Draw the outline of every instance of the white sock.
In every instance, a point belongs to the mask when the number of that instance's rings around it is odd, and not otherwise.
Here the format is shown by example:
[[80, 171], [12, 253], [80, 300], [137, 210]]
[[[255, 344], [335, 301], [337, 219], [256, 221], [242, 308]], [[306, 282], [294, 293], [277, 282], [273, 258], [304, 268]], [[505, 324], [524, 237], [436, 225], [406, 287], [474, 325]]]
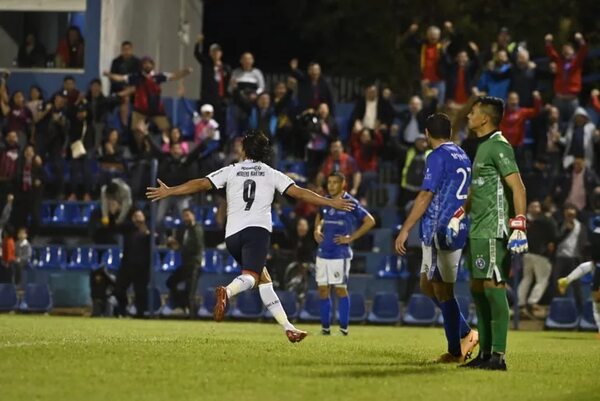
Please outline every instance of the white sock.
[[579, 265], [567, 276], [567, 279], [569, 284], [573, 282], [574, 281], [578, 280], [593, 270], [593, 262], [589, 261], [591, 262], [586, 262]]
[[265, 284], [260, 284], [258, 286], [261, 299], [266, 308], [268, 309], [279, 324], [284, 327], [285, 330], [294, 330], [295, 328], [289, 321], [280, 301], [273, 288], [273, 283], [267, 283]]
[[600, 302], [593, 302], [593, 313], [596, 324], [598, 328], [599, 333], [600, 331]]
[[252, 275], [248, 274], [242, 274], [234, 279], [226, 288], [228, 299], [240, 293], [250, 289], [254, 287], [256, 280]]

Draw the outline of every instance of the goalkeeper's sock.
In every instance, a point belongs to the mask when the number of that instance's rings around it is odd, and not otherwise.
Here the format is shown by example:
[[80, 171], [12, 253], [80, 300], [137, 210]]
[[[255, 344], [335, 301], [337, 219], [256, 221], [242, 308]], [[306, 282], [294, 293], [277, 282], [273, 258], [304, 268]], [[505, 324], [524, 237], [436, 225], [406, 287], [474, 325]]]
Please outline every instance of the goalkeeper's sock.
[[448, 344], [448, 352], [454, 356], [461, 356], [461, 351], [460, 322], [461, 318], [459, 305], [455, 297], [451, 299], [441, 303], [441, 308], [444, 321], [444, 329]]
[[349, 296], [343, 297], [338, 297], [338, 305], [339, 321], [340, 329], [347, 330], [349, 323], [350, 304]]
[[507, 297], [507, 292], [505, 288], [485, 288], [484, 291], [490, 306], [491, 314], [492, 344], [492, 352], [504, 354], [506, 352], [508, 328], [509, 324], [509, 307]]
[[[470, 333], [471, 329], [470, 325], [469, 325], [461, 311], [459, 309], [460, 325], [460, 337], [461, 339], [465, 337]], [[433, 296], [431, 298], [437, 307], [441, 310], [442, 310], [442, 308], [441, 304], [437, 298], [437, 297]]]
[[240, 293], [250, 289], [254, 287], [256, 280], [252, 275], [248, 274], [242, 274], [234, 279], [230, 284], [226, 287], [227, 297], [230, 298]]
[[283, 308], [279, 299], [273, 288], [273, 283], [267, 283], [265, 284], [261, 284], [258, 286], [261, 299], [266, 308], [269, 310], [277, 322], [286, 330], [294, 330], [295, 328], [289, 321], [286, 313]]
[[476, 312], [478, 320], [479, 344], [480, 348], [480, 352], [484, 358], [491, 355], [492, 343], [491, 311], [489, 302], [484, 292], [480, 292], [472, 291], [472, 295], [476, 308]]
[[594, 266], [593, 262], [589, 261], [591, 262], [586, 262], [579, 265], [570, 273], [566, 276], [567, 280], [569, 284], [580, 279], [587, 274], [591, 272], [592, 272]]
[[324, 299], [320, 299], [320, 317], [323, 330], [324, 329], [329, 329], [330, 325], [331, 313], [331, 300], [329, 297]]
[[600, 302], [593, 302], [593, 311], [594, 319], [598, 328], [599, 333], [600, 331]]

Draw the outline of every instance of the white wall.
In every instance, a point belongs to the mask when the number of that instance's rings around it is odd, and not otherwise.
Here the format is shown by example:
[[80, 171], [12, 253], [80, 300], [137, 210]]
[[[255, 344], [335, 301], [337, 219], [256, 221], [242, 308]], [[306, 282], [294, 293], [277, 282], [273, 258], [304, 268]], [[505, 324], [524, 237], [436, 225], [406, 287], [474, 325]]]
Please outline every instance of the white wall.
[[[201, 32], [203, 7], [202, 0], [126, 0], [102, 0], [102, 11], [100, 53], [100, 71], [109, 70], [112, 59], [119, 54], [121, 41], [129, 40], [133, 43], [135, 52], [140, 57], [146, 55], [151, 56], [156, 62], [157, 70], [171, 72], [190, 66], [194, 68], [194, 72], [184, 80], [186, 97], [197, 98], [199, 94], [200, 68], [193, 56], [193, 47], [196, 35]], [[181, 12], [183, 13], [190, 26], [190, 40], [188, 45], [182, 44], [178, 36]], [[163, 94], [167, 96], [176, 96], [177, 83], [168, 83], [163, 86]], [[104, 83], [108, 89], [108, 82]]]

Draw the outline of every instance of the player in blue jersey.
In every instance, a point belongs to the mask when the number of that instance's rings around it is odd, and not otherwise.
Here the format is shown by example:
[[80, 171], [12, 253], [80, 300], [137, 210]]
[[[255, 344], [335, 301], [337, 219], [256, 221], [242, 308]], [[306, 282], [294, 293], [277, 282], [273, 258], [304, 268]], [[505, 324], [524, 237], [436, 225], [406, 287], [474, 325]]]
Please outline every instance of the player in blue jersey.
[[322, 334], [330, 335], [331, 300], [330, 295], [330, 286], [334, 286], [338, 301], [340, 332], [344, 335], [348, 335], [348, 329], [350, 305], [347, 288], [347, 283], [352, 255], [351, 243], [365, 234], [375, 226], [375, 219], [350, 195], [344, 189], [346, 183], [344, 175], [339, 172], [334, 172], [328, 176], [327, 187], [329, 197], [335, 199], [339, 198], [352, 201], [356, 207], [351, 211], [342, 211], [329, 207], [322, 207], [316, 217], [314, 236], [319, 246], [316, 261], [316, 278], [320, 300], [320, 312], [322, 327]]
[[449, 350], [437, 360], [441, 363], [462, 362], [471, 355], [472, 351], [478, 342], [478, 333], [470, 328], [460, 311], [459, 306], [454, 294], [454, 285], [461, 256], [462, 249], [465, 245], [468, 231], [468, 219], [462, 219], [457, 235], [447, 234], [447, 227], [454, 214], [466, 202], [471, 179], [471, 164], [463, 150], [451, 141], [451, 122], [447, 115], [437, 112], [426, 119], [425, 131], [429, 144], [434, 150], [427, 156], [425, 175], [422, 186], [409, 215], [404, 223], [396, 240], [396, 250], [401, 256], [406, 253], [405, 243], [411, 230], [420, 219], [420, 236], [423, 254], [420, 285], [423, 293], [431, 297], [441, 310], [444, 320], [444, 327]]

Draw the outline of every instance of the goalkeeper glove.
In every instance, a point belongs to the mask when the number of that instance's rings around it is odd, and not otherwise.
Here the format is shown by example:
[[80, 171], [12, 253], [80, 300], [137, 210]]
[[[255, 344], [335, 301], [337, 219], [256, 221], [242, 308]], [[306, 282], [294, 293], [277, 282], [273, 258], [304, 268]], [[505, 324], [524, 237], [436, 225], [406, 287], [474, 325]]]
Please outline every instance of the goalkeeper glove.
[[517, 254], [526, 253], [528, 250], [528, 243], [526, 233], [526, 219], [524, 215], [519, 215], [514, 218], [509, 220], [509, 227], [512, 231], [508, 243], [508, 248], [512, 254]]
[[458, 235], [461, 221], [467, 216], [463, 207], [460, 207], [454, 214], [450, 220], [446, 229], [446, 242], [448, 246], [451, 246], [454, 240]]

